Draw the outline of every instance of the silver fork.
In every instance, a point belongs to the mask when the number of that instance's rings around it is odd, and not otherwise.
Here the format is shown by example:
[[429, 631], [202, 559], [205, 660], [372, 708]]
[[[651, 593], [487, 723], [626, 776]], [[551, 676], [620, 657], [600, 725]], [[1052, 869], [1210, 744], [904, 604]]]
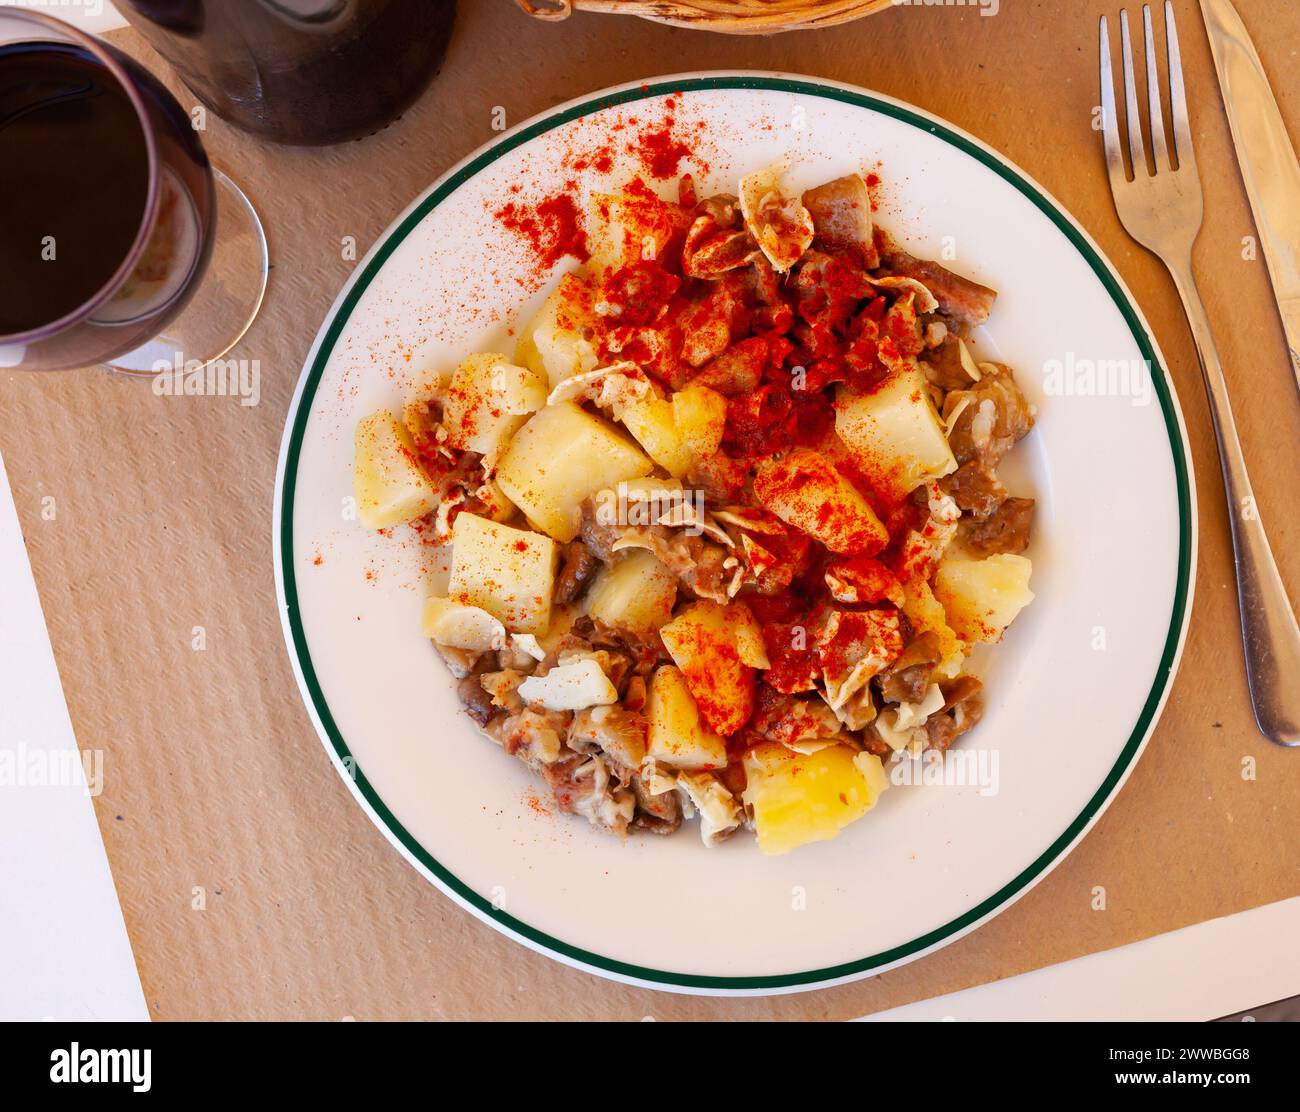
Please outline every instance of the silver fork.
[[1127, 177], [1117, 120], [1107, 19], [1100, 20], [1100, 69], [1105, 155], [1116, 209], [1128, 233], [1165, 263], [1180, 295], [1198, 353], [1217, 441], [1230, 518], [1247, 674], [1256, 721], [1262, 733], [1277, 744], [1300, 746], [1300, 631], [1280, 577], [1254, 499], [1210, 325], [1193, 274], [1192, 249], [1202, 223], [1203, 201], [1190, 130], [1173, 5], [1166, 0], [1165, 13], [1173, 150], [1166, 141], [1150, 8], [1143, 6], [1149, 125], [1155, 173], [1149, 173], [1140, 122], [1127, 10], [1120, 11], [1126, 127], [1134, 178]]

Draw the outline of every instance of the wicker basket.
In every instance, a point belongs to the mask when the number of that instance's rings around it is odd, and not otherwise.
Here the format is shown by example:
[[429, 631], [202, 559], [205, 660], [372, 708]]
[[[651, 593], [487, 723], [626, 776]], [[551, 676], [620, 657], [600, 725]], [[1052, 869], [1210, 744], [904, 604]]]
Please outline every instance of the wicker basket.
[[857, 19], [891, 6], [895, 0], [516, 0], [525, 11], [538, 18], [556, 20], [567, 18], [574, 9], [633, 15], [668, 24], [733, 34], [760, 34], [790, 30], [827, 27]]

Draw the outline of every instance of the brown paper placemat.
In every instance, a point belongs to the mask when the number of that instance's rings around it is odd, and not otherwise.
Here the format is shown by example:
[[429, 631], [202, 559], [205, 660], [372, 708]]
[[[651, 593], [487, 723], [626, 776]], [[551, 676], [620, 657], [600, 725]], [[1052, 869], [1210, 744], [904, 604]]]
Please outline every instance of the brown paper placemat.
[[[1112, 209], [1091, 112], [1097, 97], [1095, 0], [1005, 0], [992, 18], [971, 7], [901, 7], [845, 28], [743, 40], [607, 16], [579, 15], [560, 25], [531, 21], [506, 0], [479, 0], [463, 8], [443, 75], [409, 115], [374, 138], [321, 151], [265, 146], [211, 118], [206, 140], [214, 159], [246, 187], [267, 222], [274, 268], [263, 314], [233, 356], [261, 360], [262, 400], [253, 408], [229, 398], [156, 398], [146, 384], [89, 370], [45, 375], [0, 372], [0, 438], [80, 746], [105, 750], [105, 790], [96, 807], [150, 1008], [157, 1018], [845, 1018], [989, 981], [1300, 893], [1300, 755], [1271, 746], [1254, 731], [1243, 675], [1225, 506], [1194, 351], [1173, 291], [1160, 265], [1124, 236]], [[504, 938], [452, 904], [393, 852], [336, 778], [301, 705], [282, 642], [271, 568], [271, 504], [279, 438], [301, 363], [324, 313], [353, 265], [340, 259], [340, 237], [355, 235], [362, 254], [409, 199], [466, 152], [492, 137], [492, 108], [503, 105], [511, 123], [584, 91], [665, 72], [716, 68], [780, 69], [860, 83], [911, 101], [977, 134], [1041, 180], [1100, 242], [1136, 293], [1170, 362], [1184, 404], [1198, 478], [1201, 547], [1194, 617], [1179, 679], [1147, 753], [1107, 814], [1063, 865], [1004, 915], [935, 955], [860, 983], [796, 996], [741, 1000], [692, 998], [617, 985], [564, 967]], [[1196, 5], [1179, 0], [1183, 53], [1209, 217], [1196, 255], [1260, 501], [1292, 597], [1300, 597], [1300, 529], [1294, 511], [1300, 412], [1262, 261], [1243, 260], [1242, 237], [1254, 234]], [[1300, 8], [1267, 0], [1239, 0], [1288, 120], [1300, 122], [1300, 89], [1289, 45], [1300, 40]], [[180, 86], [132, 31], [112, 39]], [[1107, 890], [1106, 911], [1091, 910], [1096, 886]]]

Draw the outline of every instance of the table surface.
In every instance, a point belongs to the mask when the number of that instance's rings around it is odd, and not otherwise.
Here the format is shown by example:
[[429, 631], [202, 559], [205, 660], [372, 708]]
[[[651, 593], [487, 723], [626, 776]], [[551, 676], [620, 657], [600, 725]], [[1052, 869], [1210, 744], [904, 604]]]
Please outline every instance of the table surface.
[[[232, 398], [157, 398], [141, 383], [89, 371], [34, 376], [0, 371], [0, 440], [80, 745], [105, 750], [105, 788], [95, 805], [151, 1012], [156, 1018], [298, 1017], [845, 1018], [960, 989], [1300, 893], [1300, 849], [1293, 831], [1300, 795], [1294, 756], [1269, 745], [1253, 729], [1241, 666], [1227, 520], [1193, 349], [1175, 296], [1159, 263], [1126, 238], [1113, 213], [1091, 115], [1096, 95], [1096, 19], [1108, 6], [1090, 1], [1004, 0], [993, 18], [967, 7], [899, 7], [848, 27], [767, 38], [729, 38], [593, 14], [550, 25], [531, 21], [506, 0], [465, 2], [445, 67], [426, 97], [399, 122], [363, 142], [318, 151], [267, 147], [211, 118], [205, 140], [216, 161], [244, 183], [268, 224], [274, 268], [264, 313], [234, 354], [262, 363], [261, 404], [242, 408]], [[339, 238], [352, 234], [363, 253], [411, 196], [492, 134], [494, 107], [513, 123], [584, 91], [657, 74], [722, 68], [779, 69], [858, 83], [913, 102], [980, 136], [1046, 185], [1098, 240], [1135, 292], [1169, 361], [1184, 406], [1198, 482], [1200, 549], [1193, 627], [1170, 704], [1143, 760], [1100, 824], [1051, 876], [1002, 916], [937, 954], [864, 982], [800, 996], [742, 1000], [691, 999], [603, 982], [516, 946], [454, 906], [401, 861], [337, 782], [303, 711], [281, 641], [271, 565], [270, 507], [279, 437], [303, 355], [352, 263], [340, 259]], [[1196, 5], [1178, 3], [1189, 94], [1209, 214], [1196, 256], [1263, 511], [1288, 584], [1300, 594], [1300, 534], [1292, 489], [1300, 412], [1262, 261], [1243, 257], [1243, 237], [1254, 235]], [[1288, 121], [1300, 120], [1295, 60], [1300, 10], [1265, 0], [1239, 0]], [[192, 99], [131, 31], [113, 38], [167, 78], [188, 106]], [[1098, 885], [1108, 891], [1106, 911], [1091, 910]], [[199, 625], [207, 648], [191, 649]]]

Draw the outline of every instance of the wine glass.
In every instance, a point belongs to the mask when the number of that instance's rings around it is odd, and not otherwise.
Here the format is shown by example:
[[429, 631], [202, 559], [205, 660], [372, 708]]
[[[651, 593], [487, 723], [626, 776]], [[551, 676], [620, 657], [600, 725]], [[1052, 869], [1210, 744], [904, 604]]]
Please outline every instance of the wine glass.
[[244, 335], [260, 307], [267, 281], [267, 247], [259, 217], [239, 187], [210, 163], [188, 115], [156, 77], [114, 47], [33, 9], [0, 8], [0, 323], [0, 368], [59, 369], [98, 363], [126, 373], [151, 374], [175, 367], [193, 368], [220, 358]]

